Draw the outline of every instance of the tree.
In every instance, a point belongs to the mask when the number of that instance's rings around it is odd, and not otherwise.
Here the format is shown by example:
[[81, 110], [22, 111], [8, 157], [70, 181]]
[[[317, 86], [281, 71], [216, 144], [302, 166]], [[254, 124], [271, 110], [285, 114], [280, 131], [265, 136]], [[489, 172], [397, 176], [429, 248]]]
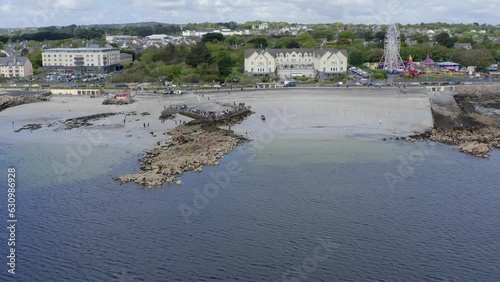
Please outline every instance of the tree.
[[316, 39], [322, 39], [324, 38], [329, 41], [333, 39], [333, 33], [329, 31], [325, 30], [315, 30], [312, 34], [312, 36]]
[[299, 44], [302, 48], [313, 48], [319, 45], [319, 44], [312, 36], [309, 32], [305, 32], [298, 35], [295, 38], [295, 39]]
[[132, 60], [134, 61], [136, 58], [136, 52], [132, 50], [124, 48], [121, 48], [120, 51], [120, 53], [126, 53], [132, 55]]
[[370, 76], [374, 79], [379, 80], [387, 79], [387, 73], [383, 70], [377, 70]]
[[417, 41], [419, 43], [423, 43], [428, 41], [428, 37], [425, 35], [420, 33], [416, 33], [411, 36], [411, 39]]
[[211, 42], [216, 40], [222, 42], [224, 41], [224, 35], [221, 33], [208, 33], [203, 35], [201, 41], [206, 43], [207, 42]]
[[482, 68], [488, 67], [495, 62], [494, 57], [488, 49], [475, 49], [471, 50], [462, 50], [456, 51], [452, 57], [454, 61], [464, 66], [476, 66]]
[[350, 31], [343, 31], [345, 32], [341, 32], [338, 37], [339, 39], [343, 38], [353, 40], [355, 39], [355, 34]]
[[369, 53], [369, 56], [368, 61], [371, 62], [376, 62], [376, 63], [380, 62], [384, 54], [384, 50], [382, 49], [371, 49]]
[[295, 37], [282, 36], [282, 37], [277, 40], [274, 45], [273, 48], [288, 48], [287, 46], [293, 42], [295, 41]]
[[223, 78], [227, 77], [231, 72], [231, 68], [232, 68], [234, 62], [232, 60], [229, 53], [227, 52], [223, 52], [218, 59], [217, 64], [219, 71], [219, 75]]
[[357, 49], [353, 49], [348, 55], [348, 61], [350, 65], [359, 66], [361, 66], [366, 61], [368, 56], [367, 55], [366, 53], [362, 51]]
[[28, 56], [28, 57], [32, 64], [33, 68], [33, 69], [37, 69], [41, 67], [42, 67], [42, 52], [40, 51], [34, 51], [36, 52], [31, 52]]
[[437, 61], [448, 61], [448, 59], [450, 55], [450, 49], [447, 48], [441, 45], [437, 45], [437, 46], [430, 47], [426, 50], [428, 55], [434, 60]]
[[454, 41], [449, 35], [449, 34], [445, 32], [442, 32], [434, 36], [434, 40], [439, 44], [448, 48], [449, 48], [453, 47], [455, 42]]
[[225, 41], [231, 46], [238, 46], [242, 44], [243, 42], [242, 38], [240, 36], [236, 35], [232, 35]]
[[346, 38], [340, 38], [337, 40], [337, 44], [340, 45], [350, 45], [352, 43], [351, 40], [352, 39]]
[[20, 55], [24, 57], [28, 55], [29, 54], [29, 50], [27, 48], [23, 48], [21, 51]]
[[186, 63], [191, 66], [193, 67], [197, 67], [198, 65], [203, 63], [210, 64], [212, 63], [212, 57], [210, 52], [203, 42], [198, 42], [191, 50], [186, 59]]
[[251, 42], [254, 46], [254, 48], [267, 48], [268, 46], [268, 42], [266, 38], [262, 37], [256, 37], [249, 41], [250, 44]]
[[361, 29], [363, 30], [358, 30], [356, 33], [356, 37], [364, 39], [365, 41], [369, 41], [373, 40], [374, 37], [375, 39], [375, 34], [374, 34], [372, 29]]
[[381, 41], [384, 41], [385, 39], [386, 33], [385, 29], [384, 31], [380, 31], [375, 34], [375, 38], [376, 38]]
[[295, 40], [291, 42], [287, 45], [287, 48], [292, 49], [296, 48], [300, 48], [300, 44], [296, 41]]

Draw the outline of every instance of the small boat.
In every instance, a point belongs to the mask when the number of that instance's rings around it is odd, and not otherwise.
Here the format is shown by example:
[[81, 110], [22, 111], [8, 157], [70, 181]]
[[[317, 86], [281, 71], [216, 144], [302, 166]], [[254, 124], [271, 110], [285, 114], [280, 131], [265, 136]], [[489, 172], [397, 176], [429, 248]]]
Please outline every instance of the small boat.
[[266, 119], [264, 115], [261, 115], [261, 120], [265, 121], [264, 120]]

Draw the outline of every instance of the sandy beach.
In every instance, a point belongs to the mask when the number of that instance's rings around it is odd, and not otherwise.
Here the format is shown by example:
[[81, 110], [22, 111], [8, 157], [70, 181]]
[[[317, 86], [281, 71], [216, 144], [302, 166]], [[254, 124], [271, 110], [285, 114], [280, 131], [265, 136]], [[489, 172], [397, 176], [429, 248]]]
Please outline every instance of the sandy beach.
[[[85, 138], [85, 131], [98, 132], [101, 136], [99, 145], [129, 146], [131, 150], [138, 151], [150, 148], [167, 139], [166, 132], [176, 126], [176, 122], [192, 120], [183, 116], [161, 122], [158, 118], [162, 110], [170, 105], [185, 104], [195, 108], [218, 108], [216, 102], [227, 103], [246, 103], [256, 113], [232, 128], [237, 134], [246, 135], [250, 138], [255, 138], [259, 130], [269, 124], [273, 118], [286, 118], [286, 124], [273, 132], [274, 137], [293, 138], [334, 138], [338, 136], [403, 136], [433, 128], [428, 98], [426, 94], [401, 95], [392, 90], [372, 90], [340, 91], [336, 89], [312, 89], [290, 89], [262, 91], [223, 91], [212, 93], [159, 96], [145, 95], [136, 96], [137, 102], [129, 105], [102, 105], [103, 98], [74, 97], [70, 96], [53, 96], [49, 102], [21, 105], [0, 112], [0, 130], [2, 139], [14, 139], [19, 142], [35, 142], [72, 143]], [[123, 113], [95, 121], [92, 126], [67, 130], [57, 130], [65, 119], [110, 112]], [[34, 131], [22, 131], [17, 133], [13, 131], [31, 123], [41, 124], [42, 128]], [[266, 121], [261, 120], [261, 114], [267, 117]], [[135, 111], [136, 115], [124, 115]]]
[[[266, 144], [275, 140], [305, 140], [309, 139], [334, 140], [347, 140], [351, 138], [365, 138], [382, 141], [384, 137], [401, 137], [431, 129], [433, 125], [428, 94], [399, 94], [393, 89], [296, 89], [223, 91], [178, 95], [136, 95], [134, 103], [126, 105], [101, 105], [105, 98], [95, 98], [72, 96], [52, 96], [50, 101], [15, 106], [0, 112], [0, 135], [3, 142], [33, 144], [36, 148], [39, 143], [56, 145], [66, 152], [64, 159], [51, 161], [54, 172], [58, 175], [72, 174], [77, 166], [97, 152], [108, 152], [110, 148], [122, 150], [128, 154], [144, 156], [136, 163], [141, 165], [141, 171], [118, 178], [123, 182], [133, 181], [151, 187], [174, 181], [185, 171], [201, 171], [205, 165], [217, 165], [218, 161], [239, 144], [239, 139], [248, 139], [256, 144]], [[201, 133], [205, 141], [195, 136], [186, 146], [177, 144], [180, 137], [171, 130], [193, 119], [178, 114], [172, 119], [160, 120], [161, 111], [172, 105], [186, 105], [191, 109], [220, 112], [226, 108], [224, 104], [237, 105], [242, 102], [255, 113], [239, 123], [219, 128], [233, 131], [232, 137], [221, 131], [215, 136], [209, 132]], [[89, 120], [85, 125], [68, 129], [68, 120], [97, 114], [107, 114], [102, 118]], [[34, 124], [40, 129], [16, 131], [25, 126]], [[121, 156], [113, 156], [117, 161]], [[186, 154], [177, 154], [186, 150]]]

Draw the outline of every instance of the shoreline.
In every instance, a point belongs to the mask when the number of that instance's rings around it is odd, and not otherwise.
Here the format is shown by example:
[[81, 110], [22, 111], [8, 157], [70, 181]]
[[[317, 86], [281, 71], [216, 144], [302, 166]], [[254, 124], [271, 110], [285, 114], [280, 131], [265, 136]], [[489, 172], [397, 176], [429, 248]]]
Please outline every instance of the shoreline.
[[[249, 140], [259, 141], [267, 133], [273, 139], [326, 139], [333, 140], [338, 137], [363, 136], [379, 140], [384, 137], [408, 136], [432, 127], [432, 118], [427, 94], [402, 95], [392, 91], [378, 91], [343, 92], [338, 89], [333, 91], [310, 89], [295, 89], [291, 91], [285, 90], [262, 91], [221, 92], [212, 94], [190, 94], [170, 96], [139, 95], [134, 98], [138, 101], [127, 105], [102, 105], [104, 98], [72, 97], [52, 96], [49, 102], [23, 105], [0, 112], [0, 132], [5, 138], [1, 141], [44, 142], [71, 145], [79, 144], [89, 139], [88, 135], [98, 136], [98, 141], [91, 145], [104, 148], [108, 146], [126, 147], [129, 152], [153, 159], [158, 159], [161, 166], [153, 166], [147, 170], [148, 175], [166, 172], [167, 177], [152, 176], [152, 182], [145, 181], [137, 175], [128, 177], [128, 182], [144, 182], [145, 185], [171, 182], [183, 172], [203, 169], [203, 165], [213, 165], [238, 145]], [[174, 119], [160, 119], [161, 113], [171, 106], [187, 103], [199, 112], [205, 112], [212, 107], [223, 113], [230, 113], [228, 105], [232, 106], [241, 104], [251, 105], [255, 115], [231, 123], [230, 131], [223, 129], [207, 129], [230, 124], [216, 123], [211, 126], [195, 125], [192, 118], [176, 114]], [[191, 157], [192, 165], [173, 161], [169, 163], [165, 162], [168, 154], [176, 155], [172, 148], [176, 150], [183, 150], [193, 146], [195, 151], [209, 153], [207, 138], [222, 140], [223, 145], [214, 155], [201, 158]], [[53, 130], [64, 125], [64, 121], [105, 114], [102, 118], [69, 130]], [[187, 143], [174, 145], [167, 141], [176, 139], [182, 130], [191, 131], [188, 135], [191, 139]], [[17, 133], [13, 132], [27, 124], [41, 124], [41, 128], [33, 131], [25, 130]], [[162, 153], [154, 147], [164, 147], [168, 153]], [[135, 116], [126, 116], [131, 112], [136, 112]], [[199, 142], [191, 137], [198, 135]], [[190, 126], [177, 126], [186, 123]], [[84, 158], [93, 158], [91, 154]], [[263, 114], [267, 119], [261, 120]]]
[[498, 89], [478, 88], [472, 89], [460, 90], [452, 94], [447, 94], [449, 102], [445, 105], [439, 104], [435, 112], [433, 108], [433, 114], [435, 122], [435, 127], [431, 130], [410, 136], [409, 141], [422, 140], [429, 140], [451, 145], [459, 151], [471, 155], [482, 158], [488, 158], [491, 151], [495, 148], [500, 148], [500, 101], [500, 93], [497, 93]]
[[177, 184], [182, 184], [177, 177], [188, 171], [201, 172], [205, 166], [217, 166], [220, 159], [224, 157], [236, 147], [241, 144], [250, 140], [229, 130], [221, 129], [215, 126], [197, 125], [181, 125], [168, 132], [170, 141], [168, 145], [158, 146], [154, 147], [151, 151], [146, 152], [140, 160], [141, 166], [139, 172], [132, 174], [125, 175], [113, 178], [122, 184], [130, 182], [134, 182], [147, 188], [151, 188], [176, 181]]

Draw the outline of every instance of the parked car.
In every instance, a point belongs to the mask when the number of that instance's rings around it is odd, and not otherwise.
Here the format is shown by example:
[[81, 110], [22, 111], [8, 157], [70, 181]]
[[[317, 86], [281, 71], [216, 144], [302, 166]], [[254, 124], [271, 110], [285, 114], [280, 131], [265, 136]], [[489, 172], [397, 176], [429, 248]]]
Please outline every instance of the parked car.
[[284, 87], [296, 87], [296, 83], [292, 81], [287, 81], [289, 82], [285, 82]]
[[126, 87], [126, 85], [122, 83], [118, 83], [120, 84], [115, 84], [115, 87]]

